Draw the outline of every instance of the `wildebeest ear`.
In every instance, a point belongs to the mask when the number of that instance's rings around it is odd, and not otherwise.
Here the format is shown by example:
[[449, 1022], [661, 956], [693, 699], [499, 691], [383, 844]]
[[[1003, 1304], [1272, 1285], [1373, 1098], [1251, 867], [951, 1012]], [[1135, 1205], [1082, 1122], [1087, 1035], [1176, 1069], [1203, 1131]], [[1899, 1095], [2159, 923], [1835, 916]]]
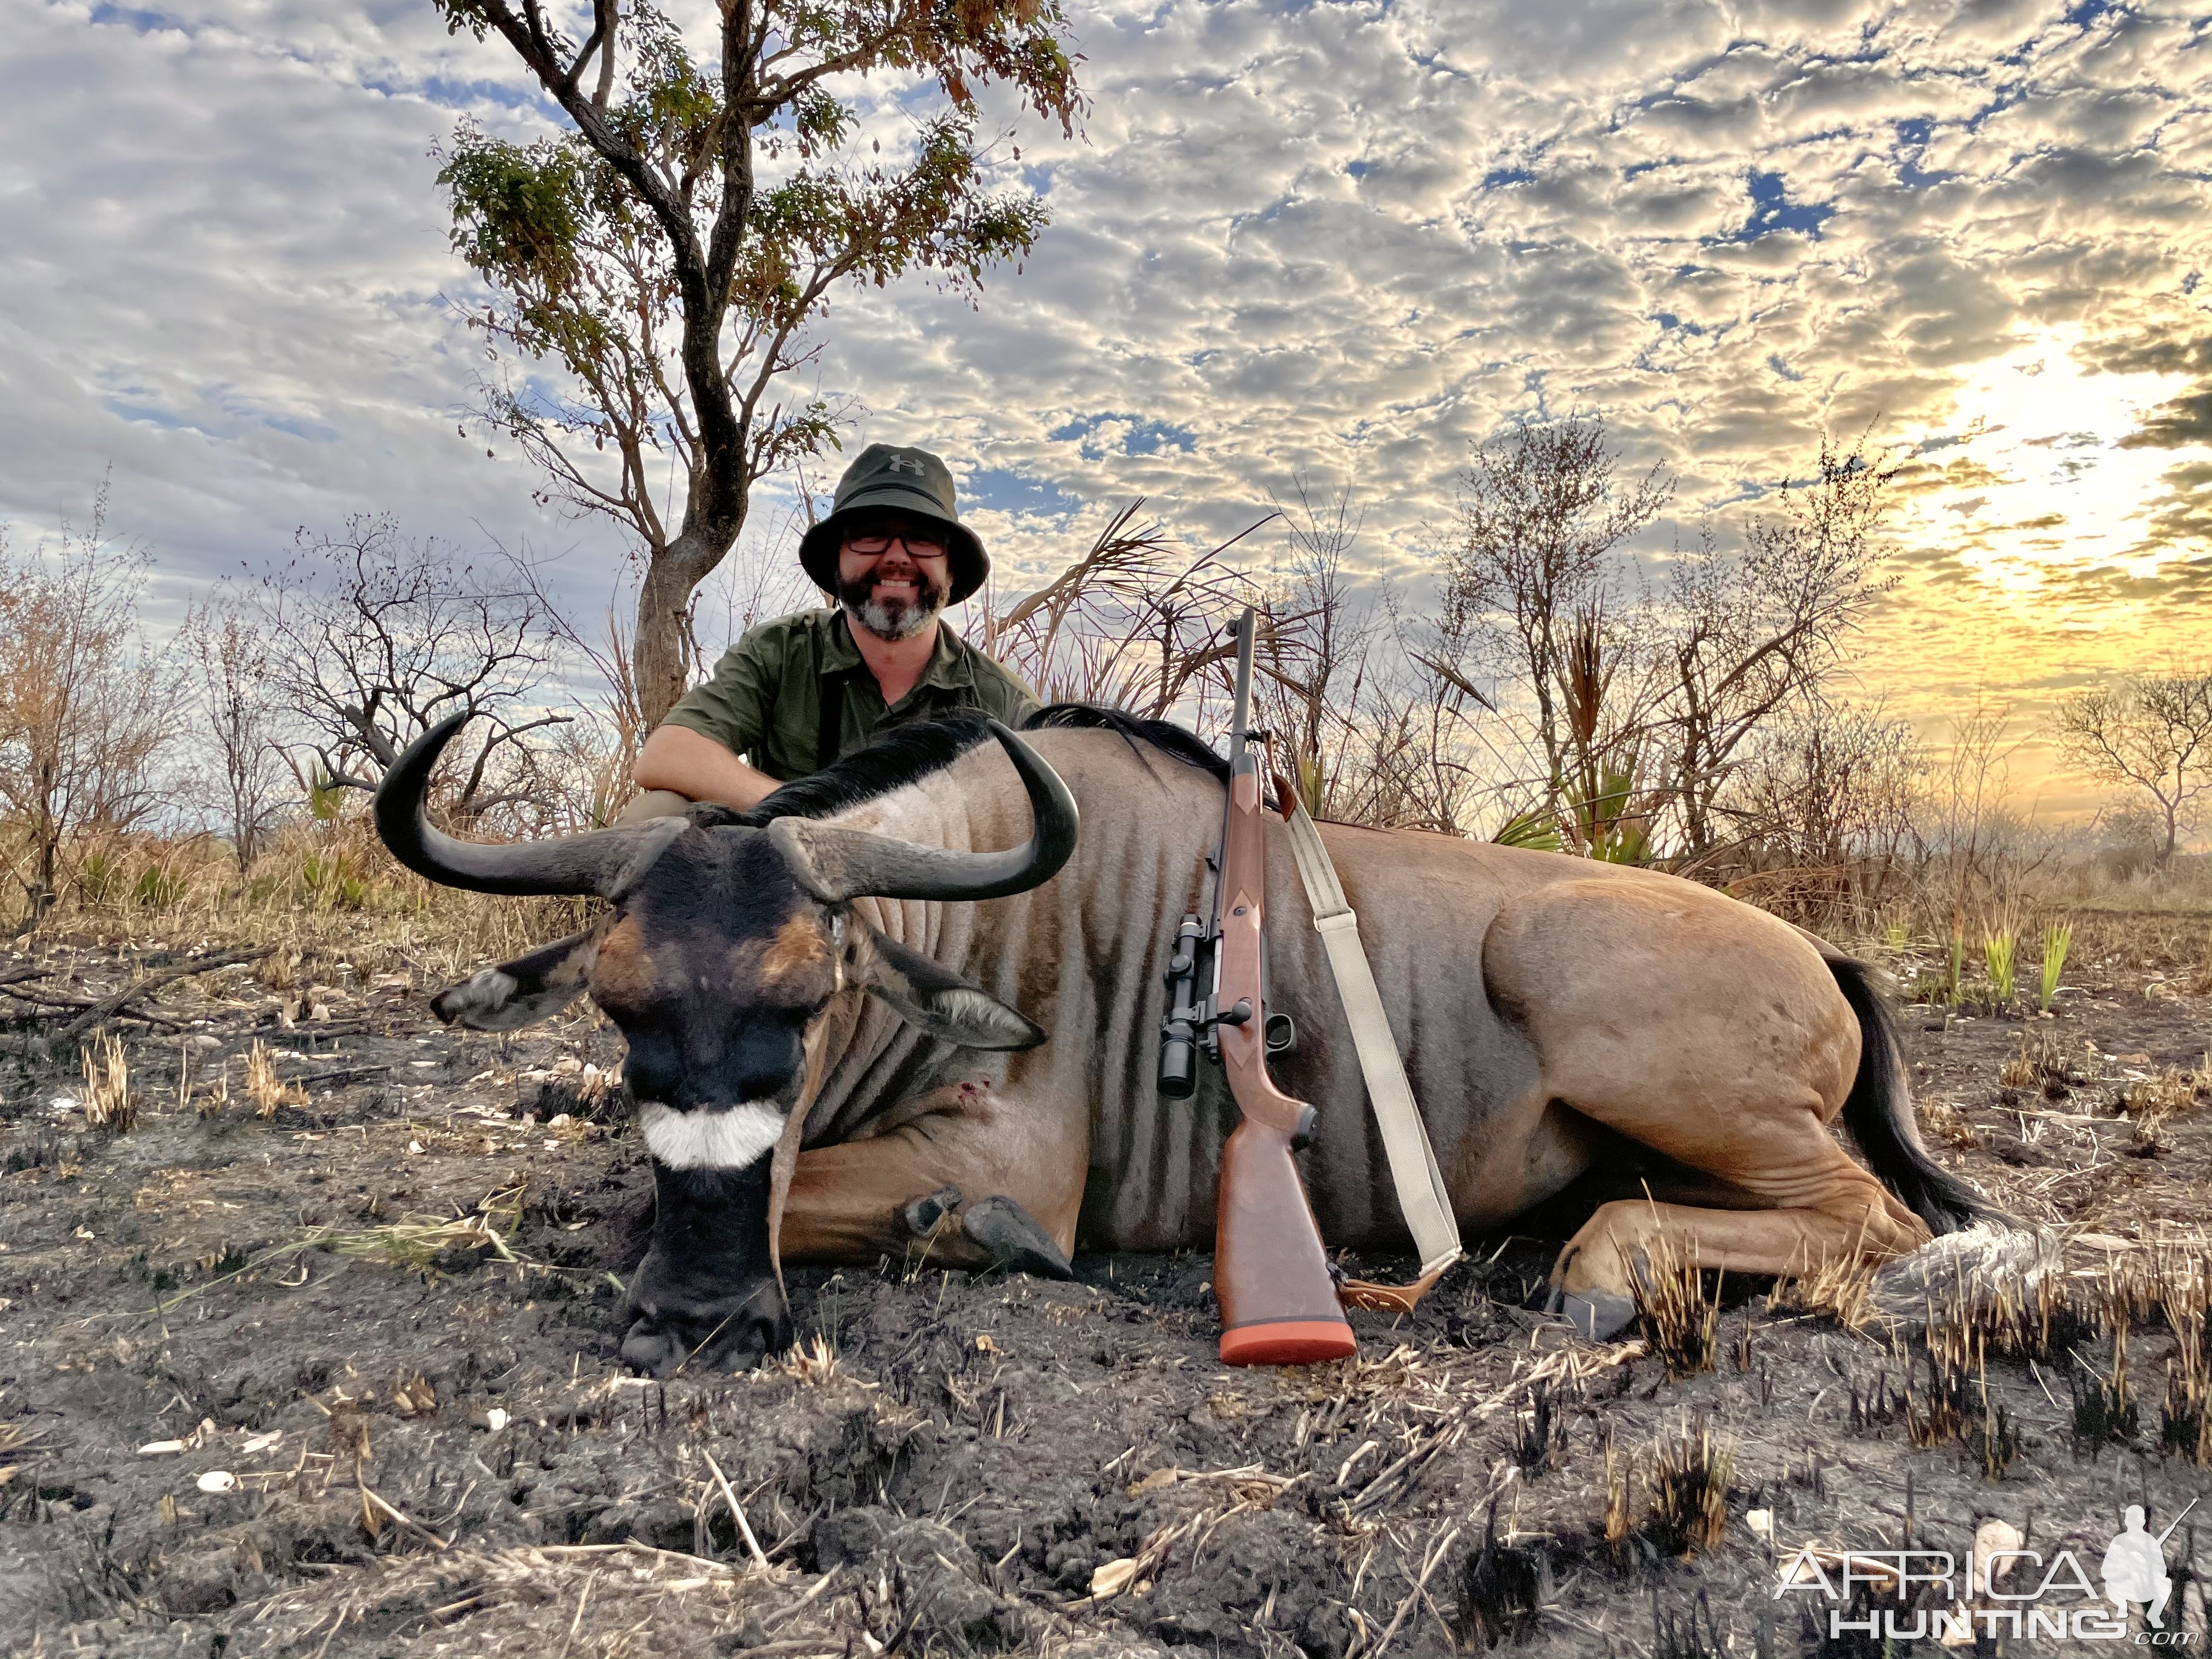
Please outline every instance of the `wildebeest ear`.
[[1018, 1012], [916, 951], [861, 927], [854, 967], [855, 978], [911, 1024], [931, 1035], [960, 1046], [988, 1050], [1021, 1050], [1045, 1042], [1048, 1034]]
[[441, 1021], [477, 1030], [502, 1031], [515, 1030], [560, 1012], [584, 991], [600, 944], [600, 930], [594, 928], [551, 943], [501, 966], [484, 969], [434, 998], [431, 1009]]

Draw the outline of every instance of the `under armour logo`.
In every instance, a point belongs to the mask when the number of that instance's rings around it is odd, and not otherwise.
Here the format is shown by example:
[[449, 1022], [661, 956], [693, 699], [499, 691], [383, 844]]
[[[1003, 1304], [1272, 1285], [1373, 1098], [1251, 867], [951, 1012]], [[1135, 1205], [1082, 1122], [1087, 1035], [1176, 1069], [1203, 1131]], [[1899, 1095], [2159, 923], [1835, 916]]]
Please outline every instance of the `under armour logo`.
[[893, 472], [911, 472], [918, 477], [924, 474], [925, 469], [922, 463], [917, 459], [895, 455], [889, 459], [886, 465], [888, 470]]

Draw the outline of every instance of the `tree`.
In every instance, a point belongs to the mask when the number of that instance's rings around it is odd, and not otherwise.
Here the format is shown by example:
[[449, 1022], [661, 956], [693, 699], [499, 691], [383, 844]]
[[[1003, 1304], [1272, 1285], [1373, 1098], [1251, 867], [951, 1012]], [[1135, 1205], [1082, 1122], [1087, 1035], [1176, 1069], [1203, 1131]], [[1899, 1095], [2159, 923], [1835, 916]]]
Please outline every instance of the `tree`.
[[266, 639], [234, 596], [212, 597], [189, 613], [179, 635], [189, 661], [198, 726], [207, 735], [216, 763], [202, 780], [202, 789], [227, 829], [240, 873], [248, 871], [281, 811], [278, 710], [271, 684], [273, 666]]
[[1483, 443], [1460, 483], [1458, 543], [1446, 556], [1441, 636], [1449, 645], [1426, 665], [1471, 689], [1477, 674], [1493, 671], [1527, 695], [1532, 737], [1553, 801], [1572, 798], [1593, 821], [1586, 842], [1610, 833], [1595, 820], [1627, 816], [1602, 805], [1619, 793], [1607, 781], [1635, 774], [1644, 726], [1642, 611], [1623, 597], [1613, 550], [1659, 515], [1672, 495], [1673, 480], [1657, 463], [1635, 482], [1618, 487], [1603, 422], [1594, 416], [1528, 422]]
[[[559, 401], [508, 381], [487, 382], [483, 418], [519, 442], [544, 472], [545, 494], [574, 511], [608, 515], [636, 537], [644, 563], [633, 647], [634, 674], [645, 722], [657, 723], [689, 683], [683, 619], [693, 590], [724, 558], [743, 527], [754, 484], [769, 471], [835, 446], [836, 407], [777, 389], [811, 355], [804, 331], [835, 286], [926, 270], [952, 288], [975, 291], [988, 265], [1027, 253], [1046, 219], [1035, 198], [987, 190], [975, 94], [988, 82], [1006, 83], [1027, 106], [1071, 132], [1080, 100], [1056, 0], [720, 0], [717, 64], [696, 63], [677, 24], [649, 4], [592, 0], [588, 33], [575, 46], [536, 0], [433, 0], [453, 28], [503, 39], [574, 125], [564, 136], [524, 149], [460, 126], [439, 176], [450, 192], [455, 246], [494, 290], [472, 319], [492, 339], [565, 368], [574, 390]], [[883, 70], [935, 83], [945, 101], [895, 157], [873, 139], [865, 156], [841, 79]]]
[[1707, 533], [1698, 551], [1677, 560], [1672, 569], [1661, 632], [1669, 786], [1683, 832], [1684, 853], [1693, 859], [1713, 851], [1720, 829], [1715, 808], [1747, 743], [1777, 716], [1812, 719], [1824, 677], [1839, 659], [1844, 641], [1894, 581], [1877, 580], [1894, 467], [1867, 458], [1863, 437], [1846, 453], [1823, 437], [1815, 478], [1805, 484], [1783, 483], [1777, 513], [1752, 521], [1741, 553], [1724, 555]]
[[152, 563], [142, 544], [116, 541], [106, 533], [107, 491], [102, 484], [88, 528], [81, 532], [64, 524], [58, 540], [21, 558], [11, 556], [0, 536], [0, 799], [26, 828], [27, 870], [17, 870], [35, 922], [58, 897], [63, 847], [81, 834], [127, 831], [163, 807], [168, 797], [157, 763], [178, 727], [185, 689], [170, 658], [147, 647], [137, 631], [137, 605]]
[[2161, 871], [2170, 863], [2184, 830], [2193, 826], [2196, 802], [2212, 785], [2212, 672], [2173, 672], [2166, 674], [2131, 676], [2071, 695], [2055, 710], [2054, 723], [2063, 754], [2104, 783], [2130, 787], [2156, 813], [2162, 840], [2156, 859]]
[[1911, 725], [1879, 705], [1856, 706], [1818, 698], [1786, 705], [1770, 716], [1754, 733], [1714, 809], [1728, 819], [1756, 875], [1782, 874], [1790, 884], [1760, 884], [1758, 900], [1765, 908], [1790, 908], [1794, 918], [1818, 927], [1847, 908], [1870, 909], [1914, 839], [1914, 811], [1927, 761]]
[[430, 726], [464, 708], [489, 720], [453, 794], [451, 811], [465, 819], [526, 801], [536, 793], [525, 736], [568, 719], [542, 713], [532, 699], [548, 677], [556, 642], [542, 601], [527, 581], [491, 581], [434, 540], [407, 540], [390, 518], [355, 515], [340, 535], [301, 539], [291, 562], [265, 572], [250, 598], [268, 648], [270, 684], [284, 704], [307, 725], [319, 772], [301, 781], [311, 787], [372, 791], [406, 746]]

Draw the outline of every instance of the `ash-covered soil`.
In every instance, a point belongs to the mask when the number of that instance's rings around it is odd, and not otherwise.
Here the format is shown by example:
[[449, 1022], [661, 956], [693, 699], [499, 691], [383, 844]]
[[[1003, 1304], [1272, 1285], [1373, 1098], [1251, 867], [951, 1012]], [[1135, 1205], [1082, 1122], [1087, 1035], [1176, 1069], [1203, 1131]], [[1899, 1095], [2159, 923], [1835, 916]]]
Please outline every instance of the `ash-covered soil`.
[[[1077, 1283], [950, 1273], [905, 1262], [791, 1273], [799, 1351], [763, 1372], [642, 1382], [618, 1364], [619, 1289], [650, 1187], [642, 1147], [597, 1075], [619, 1063], [616, 1036], [587, 1014], [507, 1039], [441, 1030], [404, 976], [243, 966], [170, 984], [124, 1036], [139, 1121], [127, 1134], [87, 1127], [77, 1052], [45, 1054], [70, 1008], [127, 984], [144, 962], [82, 939], [0, 959], [0, 972], [44, 965], [57, 1014], [15, 1023], [0, 1069], [0, 1647], [10, 1652], [212, 1655], [1081, 1653], [1424, 1655], [1519, 1643], [1530, 1654], [1877, 1652], [1826, 1637], [1805, 1595], [1773, 1599], [1774, 1559], [1801, 1546], [1965, 1549], [1990, 1517], [2094, 1565], [2132, 1502], [2160, 1528], [2212, 1480], [2161, 1439], [2160, 1392], [2177, 1338], [2152, 1317], [2126, 1337], [2137, 1420], [2085, 1443], [2075, 1398], [2111, 1353], [2088, 1329], [2075, 1358], [1986, 1362], [1987, 1414], [1923, 1446], [1901, 1398], [1921, 1350], [1911, 1333], [1771, 1303], [1765, 1285], [1727, 1284], [1713, 1370], [1675, 1379], [1637, 1342], [1589, 1346], [1528, 1305], [1589, 1194], [1479, 1247], [1410, 1320], [1356, 1314], [1360, 1358], [1314, 1370], [1231, 1371], [1218, 1364], [1206, 1258], [1080, 1257]], [[1954, 1018], [1919, 1006], [1901, 1011], [1929, 1144], [2019, 1216], [2058, 1227], [2084, 1298], [2148, 1240], [2201, 1222], [2212, 1167], [2212, 1000], [2091, 963], [2051, 1019]], [[1720, 1541], [1697, 1550], [1651, 1508], [1653, 1450], [1706, 1433], [1729, 1461], [1710, 1496]], [[2187, 1629], [2203, 1630], [2192, 1528], [2201, 1508], [2166, 1548]], [[304, 1096], [257, 1109], [245, 1077], [257, 1041]], [[1989, 1427], [1998, 1407], [2008, 1438], [1993, 1479]]]

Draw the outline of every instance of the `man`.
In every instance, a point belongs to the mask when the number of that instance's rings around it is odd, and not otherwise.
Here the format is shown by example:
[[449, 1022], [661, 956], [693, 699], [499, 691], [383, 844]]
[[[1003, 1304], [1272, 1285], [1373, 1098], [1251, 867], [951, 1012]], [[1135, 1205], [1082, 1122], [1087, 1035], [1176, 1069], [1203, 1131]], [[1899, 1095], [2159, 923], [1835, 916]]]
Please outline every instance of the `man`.
[[724, 654], [710, 679], [685, 694], [645, 742], [635, 769], [641, 795], [623, 816], [625, 822], [673, 813], [692, 800], [749, 809], [786, 781], [820, 769], [885, 727], [963, 708], [978, 708], [1015, 727], [1039, 706], [1027, 685], [941, 623], [939, 611], [981, 588], [991, 566], [979, 538], [958, 521], [952, 476], [939, 456], [916, 448], [877, 444], [868, 447], [840, 478], [830, 515], [806, 532], [799, 554], [806, 574], [839, 601], [835, 608], [793, 613], [751, 629]]

